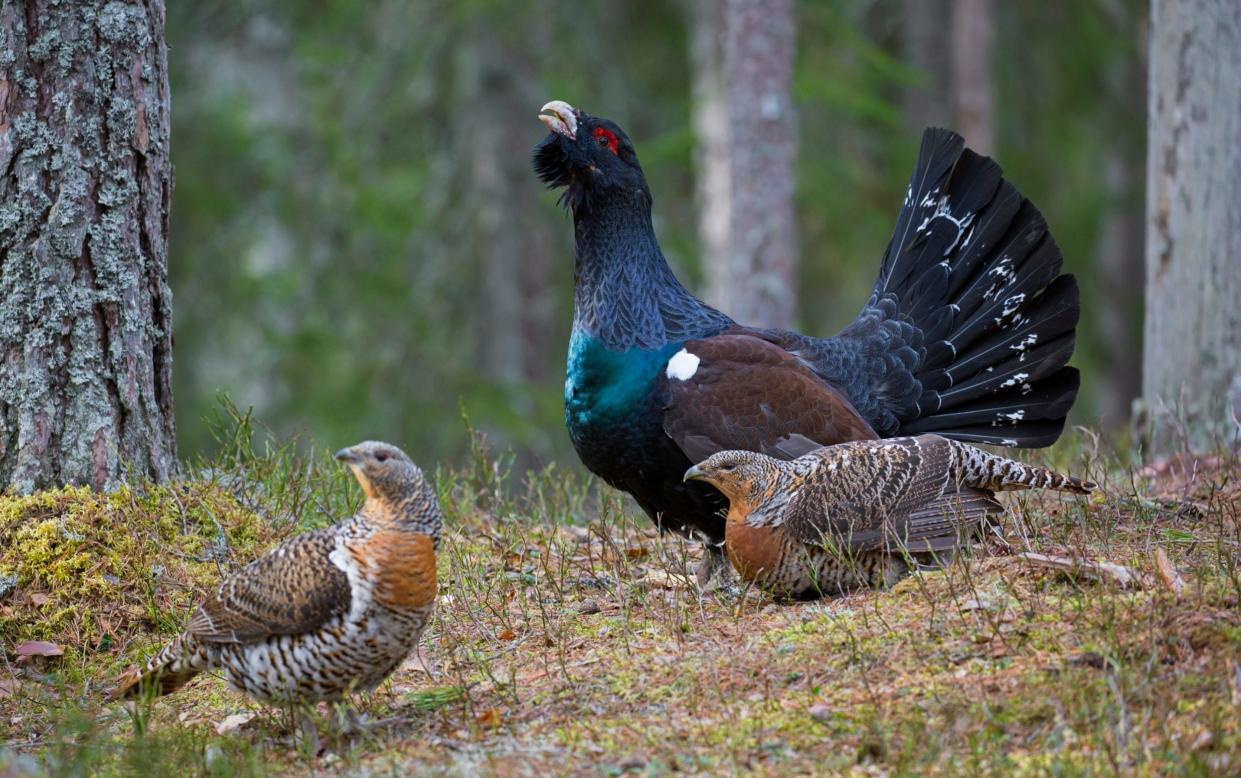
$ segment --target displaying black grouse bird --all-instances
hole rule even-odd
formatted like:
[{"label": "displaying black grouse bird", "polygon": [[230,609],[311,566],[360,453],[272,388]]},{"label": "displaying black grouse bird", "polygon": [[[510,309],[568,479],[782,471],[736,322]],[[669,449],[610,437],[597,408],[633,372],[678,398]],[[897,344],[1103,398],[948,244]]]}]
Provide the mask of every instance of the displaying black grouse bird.
[{"label": "displaying black grouse bird", "polygon": [[851,440],[933,433],[968,442],[1027,447],[1047,446],[1059,437],[1079,386],[1078,370],[1066,366],[1074,347],[1080,295],[1073,276],[1060,273],[1062,256],[1039,211],[1006,180],[998,164],[965,148],[963,138],[945,129],[928,129],[871,297],[851,324],[834,337],[817,338],[790,331],[743,326],[698,299],[675,278],[660,249],[651,222],[652,197],[631,141],[616,124],[553,100],[539,117],[551,131],[533,151],[534,172],[551,188],[565,188],[561,201],[572,210],[575,234],[575,308],[565,384],[566,423],[583,464],[610,484],[630,494],[658,525],[712,543],[698,576],[705,581],[722,559],[727,501],[713,486],[681,479],[687,468],[721,450],[744,449],[790,460],[819,447]]}]

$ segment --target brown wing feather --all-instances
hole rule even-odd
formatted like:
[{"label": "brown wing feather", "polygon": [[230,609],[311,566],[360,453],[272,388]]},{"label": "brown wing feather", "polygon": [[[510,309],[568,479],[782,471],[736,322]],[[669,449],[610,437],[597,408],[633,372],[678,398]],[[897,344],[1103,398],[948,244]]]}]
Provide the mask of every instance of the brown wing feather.
[{"label": "brown wing feather", "polygon": [[797,357],[770,342],[746,334],[727,334],[686,343],[685,349],[700,359],[694,374],[684,381],[661,374],[665,400],[664,429],[691,461],[698,462],[719,451],[740,449],[761,452],[784,460],[794,459],[820,447],[851,440],[870,439],[878,437],[842,394],[821,379]]},{"label": "brown wing feather", "polygon": [[819,460],[818,466],[807,474],[785,512],[785,528],[803,543],[820,544],[824,538],[856,552],[905,545],[910,551],[937,550],[956,544],[960,528],[972,527],[986,514],[1001,510],[989,491],[958,487],[950,480],[951,450],[947,439],[931,436],[855,442],[824,449],[812,455]]},{"label": "brown wing feather", "polygon": [[329,556],[335,547],[335,534],[331,528],[300,535],[289,540],[235,572],[202,604],[190,621],[187,631],[198,639],[210,642],[248,642],[278,635],[301,634],[315,629],[332,617],[348,611],[351,601],[351,589],[346,574],[331,561]]}]

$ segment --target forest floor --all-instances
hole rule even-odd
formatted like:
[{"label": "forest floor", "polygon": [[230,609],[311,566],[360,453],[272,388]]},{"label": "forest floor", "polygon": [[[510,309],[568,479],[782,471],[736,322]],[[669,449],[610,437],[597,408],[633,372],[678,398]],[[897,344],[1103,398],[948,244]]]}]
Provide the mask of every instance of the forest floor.
[{"label": "forest floor", "polygon": [[[892,588],[815,603],[776,605],[755,591],[700,593],[691,576],[698,548],[656,532],[618,495],[555,467],[517,480],[480,445],[466,470],[438,474],[447,520],[437,612],[417,653],[383,686],[353,703],[381,725],[363,735],[338,735],[323,708],[319,750],[292,734],[287,713],[263,709],[206,676],[171,697],[126,704],[101,702],[111,679],[176,632],[193,602],[224,568],[243,563],[283,536],[343,515],[361,496],[324,452],[304,460],[289,447],[255,455],[244,422],[218,461],[194,468],[188,480],[169,486],[136,486],[104,497],[73,489],[0,503],[0,776],[109,774],[610,775],[675,772],[789,774],[1057,774],[1220,775],[1241,772],[1241,462],[1229,457],[1181,458],[1142,471],[1113,461],[1080,433],[1037,459],[1102,482],[1102,493],[1091,499],[1028,495],[1012,498],[998,538],[944,570],[917,574]],[[1021,556],[1026,551],[1125,566],[1102,575],[1046,569]]]}]

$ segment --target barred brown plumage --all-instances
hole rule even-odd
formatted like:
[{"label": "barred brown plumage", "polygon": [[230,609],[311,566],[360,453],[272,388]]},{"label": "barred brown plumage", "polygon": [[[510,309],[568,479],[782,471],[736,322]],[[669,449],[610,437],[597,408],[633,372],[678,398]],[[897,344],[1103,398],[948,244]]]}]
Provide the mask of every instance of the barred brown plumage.
[{"label": "barred brown plumage", "polygon": [[232,687],[261,701],[281,704],[339,699],[348,692],[372,689],[396,669],[416,644],[433,609],[437,584],[436,557],[443,518],[434,492],[421,470],[400,449],[385,443],[368,441],[338,452],[336,457],[350,466],[367,496],[356,515],[338,524],[291,538],[226,578],[193,614],[185,631],[140,668],[129,671],[110,694],[111,699],[132,696],[148,685],[161,695],[174,691],[200,673],[219,669]]},{"label": "barred brown plumage", "polygon": [[818,597],[857,588],[890,586],[918,563],[936,563],[951,555],[976,532],[982,520],[1003,510],[992,494],[999,490],[1045,488],[1084,494],[1094,489],[1096,484],[1002,457],[950,439],[930,434],[913,437],[857,441],[821,448],[790,462],[746,450],[716,453],[685,473],[686,480],[706,480],[729,498],[730,506],[726,521],[726,551],[742,577],[778,597]]}]

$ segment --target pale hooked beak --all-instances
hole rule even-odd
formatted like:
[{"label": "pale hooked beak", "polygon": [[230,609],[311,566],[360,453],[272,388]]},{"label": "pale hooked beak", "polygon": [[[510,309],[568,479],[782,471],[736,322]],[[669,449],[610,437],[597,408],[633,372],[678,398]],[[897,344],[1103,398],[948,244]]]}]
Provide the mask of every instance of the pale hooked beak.
[{"label": "pale hooked beak", "polygon": [[577,124],[576,110],[566,102],[554,99],[543,106],[538,119],[546,125],[550,131],[560,134],[572,140],[576,140]]},{"label": "pale hooked beak", "polygon": [[683,482],[687,482],[691,480],[706,480],[707,474],[696,465],[694,465],[686,471],[683,478]]}]

